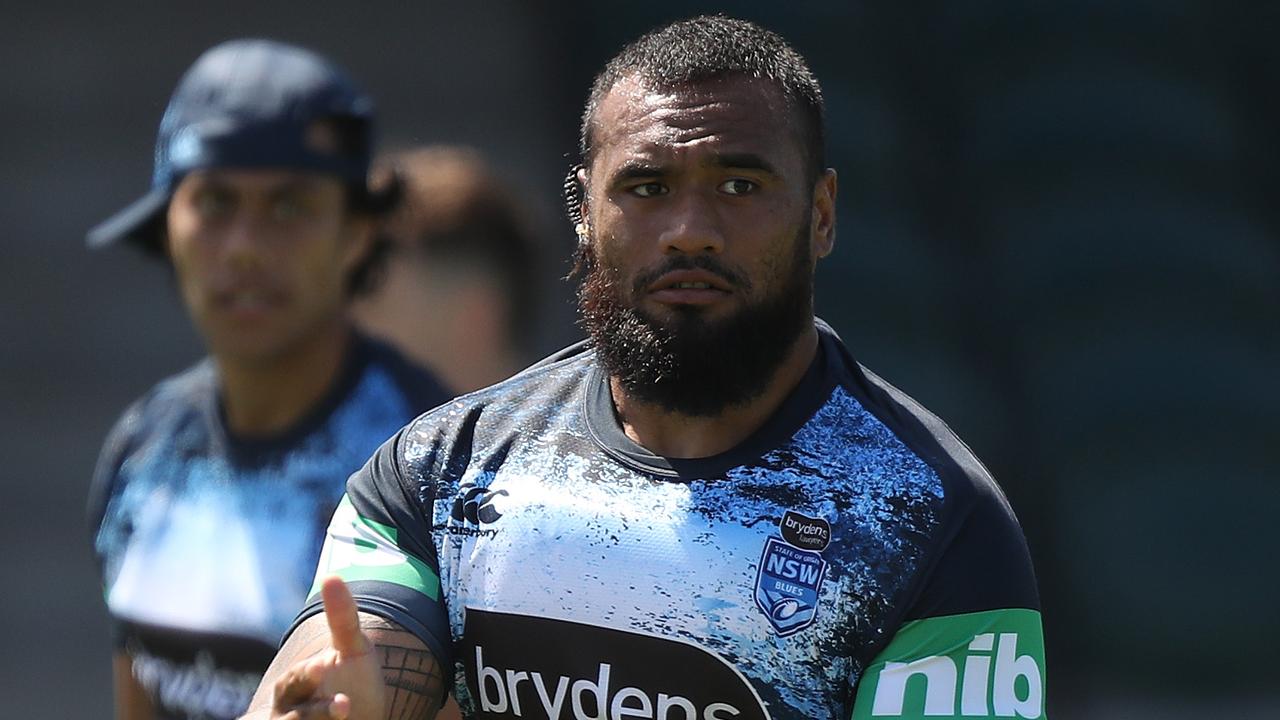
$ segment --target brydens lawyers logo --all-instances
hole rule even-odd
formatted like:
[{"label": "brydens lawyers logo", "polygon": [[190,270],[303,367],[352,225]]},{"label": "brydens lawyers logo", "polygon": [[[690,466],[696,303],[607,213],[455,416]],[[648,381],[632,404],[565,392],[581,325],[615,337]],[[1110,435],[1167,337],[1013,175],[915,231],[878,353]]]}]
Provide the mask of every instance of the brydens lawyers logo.
[{"label": "brydens lawyers logo", "polygon": [[464,669],[468,698],[462,698],[479,720],[625,720],[631,718],[655,720],[770,720],[765,705],[749,681],[734,667],[713,652],[685,640],[575,622],[465,608],[463,638],[457,646],[457,658]]},{"label": "brydens lawyers logo", "polygon": [[758,567],[754,595],[757,605],[780,636],[789,636],[811,625],[816,617],[818,599],[827,564],[820,554],[828,545],[831,539],[831,525],[823,518],[811,518],[788,509],[779,525],[781,538],[772,537],[767,540]]}]

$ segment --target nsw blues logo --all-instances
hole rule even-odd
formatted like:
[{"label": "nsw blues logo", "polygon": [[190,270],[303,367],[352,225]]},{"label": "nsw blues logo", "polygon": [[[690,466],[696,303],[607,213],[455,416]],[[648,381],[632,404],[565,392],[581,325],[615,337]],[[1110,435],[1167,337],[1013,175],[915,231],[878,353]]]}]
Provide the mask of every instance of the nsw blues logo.
[{"label": "nsw blues logo", "polygon": [[810,518],[792,511],[787,511],[780,525],[781,537],[772,537],[767,540],[759,563],[754,594],[756,603],[779,635],[785,637],[800,631],[812,624],[816,616],[818,599],[827,565],[819,553],[829,544],[831,534],[829,522],[820,518]]}]

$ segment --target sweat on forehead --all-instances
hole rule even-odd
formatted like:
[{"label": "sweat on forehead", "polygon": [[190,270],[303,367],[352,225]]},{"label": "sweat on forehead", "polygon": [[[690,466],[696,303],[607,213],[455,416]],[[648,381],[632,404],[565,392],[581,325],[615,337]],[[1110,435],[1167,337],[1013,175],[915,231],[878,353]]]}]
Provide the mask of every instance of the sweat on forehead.
[{"label": "sweat on forehead", "polygon": [[622,147],[631,153],[667,148],[673,149],[715,138],[733,137],[737,143],[753,144],[758,151],[782,142],[793,142],[802,155],[804,150],[798,127],[800,121],[778,89],[767,82],[739,76],[720,78],[672,87],[657,87],[636,75],[621,79],[602,100],[596,110],[591,165]]}]

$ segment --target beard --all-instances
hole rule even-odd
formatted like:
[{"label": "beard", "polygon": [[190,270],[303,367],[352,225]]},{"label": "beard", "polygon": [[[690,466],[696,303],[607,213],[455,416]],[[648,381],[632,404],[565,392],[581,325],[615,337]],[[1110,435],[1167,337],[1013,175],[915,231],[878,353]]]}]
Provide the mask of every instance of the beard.
[{"label": "beard", "polygon": [[[806,221],[793,242],[794,252],[780,256],[790,265],[776,268],[774,290],[768,295],[724,318],[708,320],[697,306],[675,306],[671,319],[663,321],[625,302],[617,272],[599,262],[592,245],[584,249],[581,259],[584,276],[578,292],[581,320],[605,369],[632,398],[687,416],[713,416],[732,406],[744,405],[761,395],[797,340],[813,322],[813,278],[809,245],[809,225]],[[632,297],[639,297],[653,281],[669,271],[693,268],[717,274],[737,292],[750,292],[751,281],[713,257],[678,255],[639,275],[633,283]]]}]

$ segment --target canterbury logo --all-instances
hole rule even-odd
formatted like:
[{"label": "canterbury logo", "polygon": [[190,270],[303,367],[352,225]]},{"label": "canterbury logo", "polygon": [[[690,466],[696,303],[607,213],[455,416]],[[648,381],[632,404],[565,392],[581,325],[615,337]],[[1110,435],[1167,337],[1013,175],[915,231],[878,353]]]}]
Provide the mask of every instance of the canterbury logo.
[{"label": "canterbury logo", "polygon": [[507,496],[508,492],[503,489],[495,490],[485,487],[479,487],[472,483],[465,483],[460,486],[458,494],[455,498],[451,510],[451,518],[459,523],[465,521],[475,524],[488,524],[496,522],[503,514],[492,504],[497,496]]}]

